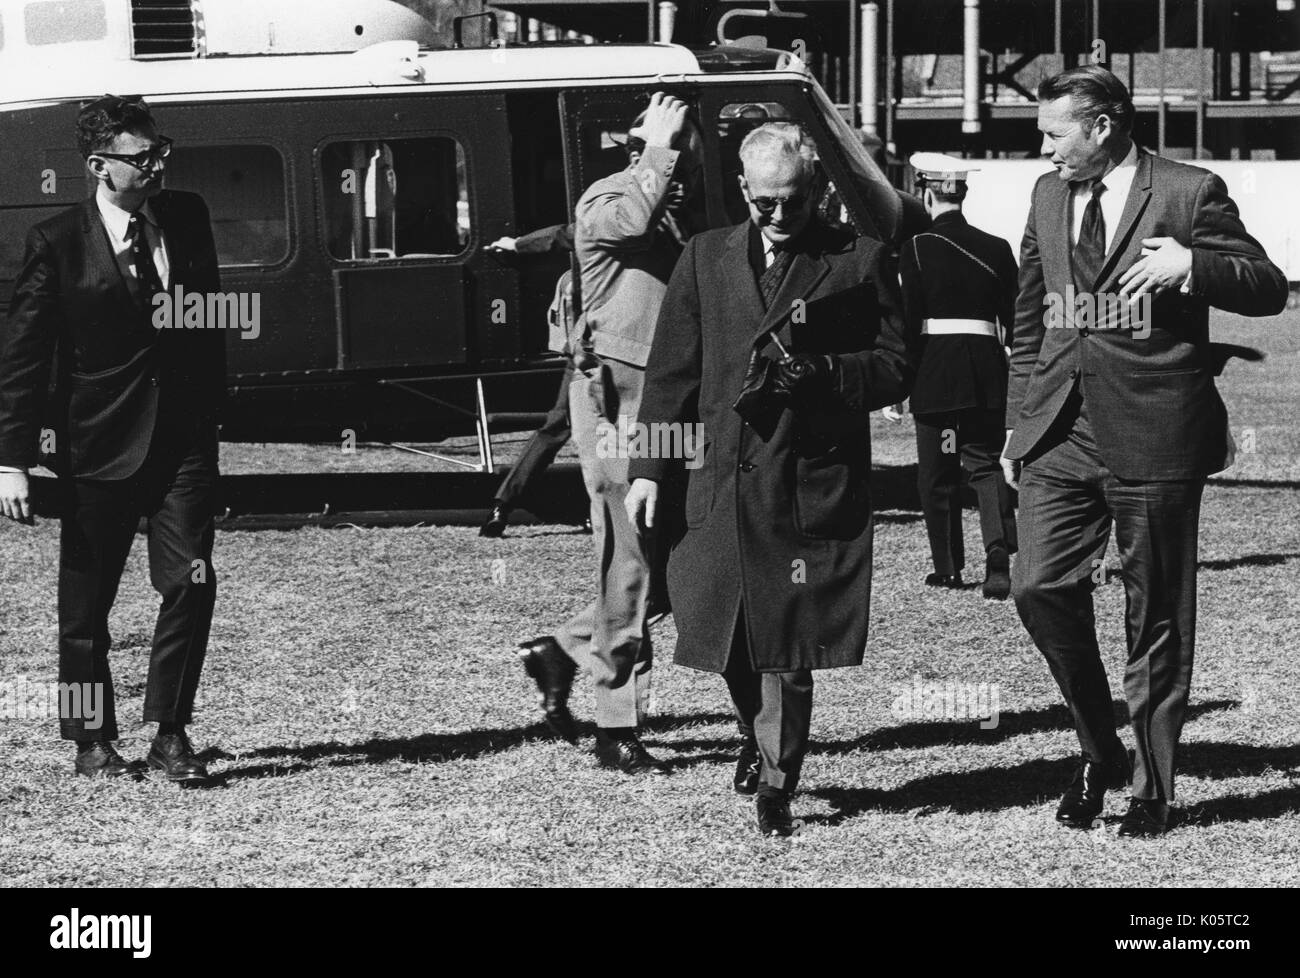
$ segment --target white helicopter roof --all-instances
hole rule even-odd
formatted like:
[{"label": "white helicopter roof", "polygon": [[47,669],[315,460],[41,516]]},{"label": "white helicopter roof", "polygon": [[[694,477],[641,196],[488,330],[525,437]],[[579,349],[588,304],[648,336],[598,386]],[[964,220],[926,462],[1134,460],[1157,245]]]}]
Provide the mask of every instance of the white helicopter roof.
[{"label": "white helicopter roof", "polygon": [[[26,58],[12,63],[0,58],[0,107],[13,108],[98,97],[106,93],[141,95],[160,103],[206,97],[223,99],[295,97],[314,92],[372,92],[377,88],[422,88],[487,90],[541,85],[557,81],[596,83],[609,80],[660,83],[706,74],[694,52],[673,44],[531,46],[425,51],[414,41],[387,41],[351,53],[189,58],[170,60],[129,60],[70,58],[65,62],[56,57],[38,63]],[[784,66],[790,77],[804,77],[808,69],[791,57]],[[707,76],[717,78],[717,66]]]}]

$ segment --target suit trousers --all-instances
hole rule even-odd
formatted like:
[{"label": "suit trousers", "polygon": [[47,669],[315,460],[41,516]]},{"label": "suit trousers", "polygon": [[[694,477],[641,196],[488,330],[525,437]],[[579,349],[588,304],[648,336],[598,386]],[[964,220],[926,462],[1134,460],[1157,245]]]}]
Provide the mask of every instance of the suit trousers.
[{"label": "suit trousers", "polygon": [[786,672],[757,672],[752,666],[748,645],[743,605],[734,631],[732,644],[723,676],[726,681],[742,737],[756,739],[761,758],[760,785],[790,793],[796,789],[809,742],[814,680],[812,670],[802,669]]},{"label": "suit trousers", "polygon": [[635,422],[645,370],[610,359],[603,362],[604,371],[576,372],[569,389],[570,416],[590,505],[597,564],[596,599],[557,631],[555,640],[583,671],[589,672],[594,682],[598,728],[637,728],[648,706],[653,655],[647,624],[654,537],[640,534],[626,516],[628,458],[616,438],[618,416]]},{"label": "suit trousers", "polygon": [[914,416],[918,459],[917,484],[936,574],[953,575],[964,569],[965,560],[960,492],[962,469],[966,470],[977,498],[984,550],[1001,543],[1013,554],[1017,549],[1017,533],[1011,491],[1003,477],[999,459],[1005,436],[1003,410],[976,408]]},{"label": "suit trousers", "polygon": [[1136,482],[1117,479],[1100,459],[1084,409],[1076,419],[1049,434],[1048,448],[1025,462],[1020,479],[1020,552],[1013,569],[1012,594],[1024,625],[1046,660],[1071,711],[1083,753],[1094,761],[1112,760],[1124,750],[1117,736],[1110,690],[1097,641],[1092,593],[1104,574],[1104,558],[1113,525],[1126,596],[1127,663],[1123,685],[1136,744],[1133,798],[1173,801],[1176,752],[1188,702],[1194,650],[1199,509],[1204,481]]},{"label": "suit trousers", "polygon": [[526,494],[539,475],[544,472],[570,437],[571,433],[569,405],[569,395],[574,369],[572,361],[566,361],[556,401],[541,427],[534,432],[517,461],[503,480],[495,494],[497,504],[507,509],[515,507]]},{"label": "suit trousers", "polygon": [[59,682],[73,684],[102,683],[103,713],[98,726],[88,727],[85,718],[61,717],[60,728],[63,739],[110,741],[119,736],[108,654],[111,644],[109,617],[139,521],[146,517],[150,581],[162,598],[154,631],[143,713],[144,721],[189,723],[204,660],[215,601],[216,580],[212,562],[215,493],[218,477],[218,446],[215,426],[208,422],[165,423],[161,418],[141,470],[128,479],[111,481],[68,479],[62,520],[58,588],[59,646]]}]

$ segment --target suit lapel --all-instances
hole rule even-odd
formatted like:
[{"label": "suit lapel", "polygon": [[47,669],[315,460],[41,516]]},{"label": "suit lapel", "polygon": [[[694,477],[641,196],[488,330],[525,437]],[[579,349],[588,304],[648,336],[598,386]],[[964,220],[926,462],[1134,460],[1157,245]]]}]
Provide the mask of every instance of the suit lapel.
[{"label": "suit lapel", "polygon": [[1098,278],[1093,284],[1094,289],[1107,278],[1117,259],[1126,249],[1128,241],[1137,223],[1144,211],[1152,195],[1151,185],[1152,163],[1151,155],[1139,149],[1135,172],[1126,203]]},{"label": "suit lapel", "polygon": [[1044,202],[1044,212],[1046,220],[1039,219],[1036,226],[1040,236],[1040,258],[1043,264],[1045,281],[1048,291],[1062,293],[1066,283],[1072,282],[1070,238],[1072,194],[1068,184],[1058,179],[1048,184],[1047,198]]},{"label": "suit lapel", "polygon": [[186,226],[176,224],[171,206],[169,193],[165,191],[152,198],[149,205],[163,235],[164,240],[163,245],[166,252],[170,279],[167,287],[169,292],[179,283],[183,285],[187,268],[185,257],[187,250],[182,247]]},{"label": "suit lapel", "polygon": [[82,228],[86,238],[86,253],[92,267],[98,271],[102,281],[109,285],[118,302],[126,306],[135,306],[135,301],[128,283],[123,275],[107,230],[99,213],[96,199],[92,196],[82,203]]},{"label": "suit lapel", "polygon": [[735,321],[741,323],[754,323],[763,320],[764,312],[761,296],[749,260],[749,234],[750,222],[746,221],[737,227],[728,235],[719,260],[720,281],[727,283],[736,304]]}]

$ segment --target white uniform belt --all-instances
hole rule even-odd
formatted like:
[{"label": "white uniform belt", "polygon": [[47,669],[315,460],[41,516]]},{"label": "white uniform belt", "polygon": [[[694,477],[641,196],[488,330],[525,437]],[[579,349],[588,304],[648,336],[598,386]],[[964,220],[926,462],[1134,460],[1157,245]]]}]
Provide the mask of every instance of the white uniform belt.
[{"label": "white uniform belt", "polygon": [[923,320],[922,333],[928,335],[952,335],[959,334],[982,335],[996,338],[998,334],[996,325],[992,322],[984,320],[955,318],[928,318]]}]

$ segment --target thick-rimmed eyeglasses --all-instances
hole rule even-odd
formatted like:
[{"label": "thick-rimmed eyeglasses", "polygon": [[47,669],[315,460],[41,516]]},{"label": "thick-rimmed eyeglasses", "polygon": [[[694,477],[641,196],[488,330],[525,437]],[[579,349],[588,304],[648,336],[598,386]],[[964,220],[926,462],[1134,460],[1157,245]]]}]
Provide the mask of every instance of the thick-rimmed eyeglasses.
[{"label": "thick-rimmed eyeglasses", "polygon": [[161,160],[167,158],[170,154],[173,141],[166,137],[160,137],[157,144],[136,154],[118,154],[103,152],[98,152],[91,154],[102,158],[116,160],[126,163],[139,170],[144,171],[153,167]]},{"label": "thick-rimmed eyeglasses", "polygon": [[768,197],[762,196],[758,197],[750,196],[747,192],[746,199],[752,204],[765,216],[771,216],[780,205],[786,213],[802,210],[808,201],[808,195],[792,195],[788,197]]}]

